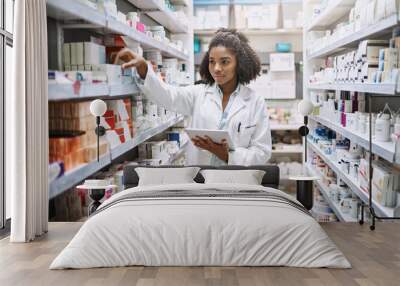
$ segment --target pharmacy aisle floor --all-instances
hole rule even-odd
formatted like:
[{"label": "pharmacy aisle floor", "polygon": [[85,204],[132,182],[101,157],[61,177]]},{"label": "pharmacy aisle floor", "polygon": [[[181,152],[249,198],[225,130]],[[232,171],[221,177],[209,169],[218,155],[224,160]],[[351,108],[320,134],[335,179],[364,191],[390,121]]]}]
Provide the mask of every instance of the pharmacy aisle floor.
[{"label": "pharmacy aisle floor", "polygon": [[354,223],[331,223],[322,225],[332,239],[344,253],[352,264],[353,268],[348,270],[334,269],[311,269],[280,267],[131,267],[76,270],[48,270],[49,265],[55,257],[67,244],[82,225],[82,222],[50,223],[48,234],[31,243],[15,244],[10,244],[8,237],[0,241],[0,285],[6,286],[29,285],[69,285],[121,285],[154,286],[205,285],[250,286],[273,285],[354,285],[398,285],[400,269],[400,223],[379,223],[375,232],[370,231],[368,225],[361,226]]}]

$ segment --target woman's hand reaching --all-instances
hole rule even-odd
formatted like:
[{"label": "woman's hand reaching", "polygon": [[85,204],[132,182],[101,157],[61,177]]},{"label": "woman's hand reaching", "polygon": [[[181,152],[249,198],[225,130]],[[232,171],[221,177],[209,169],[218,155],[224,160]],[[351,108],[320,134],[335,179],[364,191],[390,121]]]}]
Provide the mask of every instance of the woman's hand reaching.
[{"label": "woman's hand reaching", "polygon": [[223,161],[228,162],[229,154],[229,147],[226,141],[227,140],[222,140],[221,143],[216,143],[212,141],[210,137],[206,136],[204,138],[197,136],[196,139],[192,139],[192,141],[195,146],[208,151],[212,153],[217,156],[217,157]]},{"label": "woman's hand reaching", "polygon": [[124,69],[132,67],[135,67],[139,75],[142,79],[145,79],[147,74],[147,63],[144,58],[139,55],[135,53],[131,50],[127,48],[122,49],[124,50],[119,51],[115,59],[114,64],[118,64],[119,60],[121,60],[125,62],[122,66],[123,70]]}]

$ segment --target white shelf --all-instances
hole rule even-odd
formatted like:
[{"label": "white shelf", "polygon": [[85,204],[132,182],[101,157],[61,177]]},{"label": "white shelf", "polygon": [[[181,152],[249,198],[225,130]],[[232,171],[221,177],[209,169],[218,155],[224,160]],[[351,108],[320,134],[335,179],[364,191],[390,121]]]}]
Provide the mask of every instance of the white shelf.
[{"label": "white shelf", "polygon": [[177,20],[175,15],[171,12],[167,10],[163,10],[165,11],[159,11],[147,12],[148,15],[156,21],[162,25],[172,33],[187,33],[188,31],[188,26],[184,24]]},{"label": "white shelf", "polygon": [[145,0],[147,1],[139,0],[127,0],[137,7],[145,12],[149,16],[157,22],[162,25],[172,33],[187,33],[188,29],[187,25],[183,25],[180,21],[176,19],[174,13],[164,6],[159,4],[157,0]]},{"label": "white shelf", "polygon": [[[323,125],[337,132],[347,138],[351,141],[356,143],[369,151],[369,139],[367,134],[363,134],[357,133],[341,126],[331,121],[320,116],[309,116],[310,119]],[[392,163],[394,162],[395,152],[395,144],[392,142],[379,142],[373,141],[372,148],[373,153]]]},{"label": "white shelf", "polygon": [[351,91],[367,93],[394,95],[397,93],[396,88],[396,84],[388,84],[366,83],[342,83],[340,84],[309,84],[308,88],[316,90],[336,90]]},{"label": "white shelf", "polygon": [[48,83],[48,100],[68,100],[75,99],[90,98],[102,96],[107,96],[109,93],[109,89],[107,83],[86,84],[82,83],[78,94],[75,93],[74,88],[72,84],[64,84]]},{"label": "white shelf", "polygon": [[345,16],[349,14],[350,10],[353,8],[356,1],[354,0],[331,0],[326,8],[322,11],[320,15],[315,18],[307,28],[308,31],[315,29],[319,29],[326,28],[334,24],[339,20]]},{"label": "white shelf", "polygon": [[131,39],[138,42],[142,45],[144,49],[154,49],[158,50],[165,56],[170,57],[177,58],[181,60],[187,60],[190,58],[185,54],[181,51],[157,40],[139,31],[128,26],[123,23],[111,18],[107,19],[107,26],[112,32],[129,37]]},{"label": "white shelf", "polygon": [[171,0],[170,2],[174,5],[181,6],[189,6],[188,0]]},{"label": "white shelf", "polygon": [[340,221],[345,222],[357,222],[357,219],[352,217],[348,214],[342,212],[339,205],[333,201],[329,194],[328,186],[325,185],[321,180],[324,176],[318,170],[309,164],[306,165],[308,169],[311,174],[320,178],[322,178],[319,180],[315,180],[315,184],[318,186],[320,191],[325,199]]},{"label": "white shelf", "polygon": [[109,90],[109,96],[117,96],[133,94],[139,93],[140,91],[136,84],[114,84],[108,86]]},{"label": "white shelf", "polygon": [[158,126],[139,133],[132,139],[116,147],[111,150],[111,160],[114,160],[120,156],[131,150],[142,143],[154,136],[161,133],[167,129],[173,126],[178,123],[184,119],[183,116],[179,116],[171,119],[169,121]]},{"label": "white shelf", "polygon": [[[320,148],[309,139],[308,139],[308,146],[322,158],[325,162],[337,175],[341,179],[347,184],[350,188],[364,203],[368,205],[369,201],[369,194],[363,191],[360,186],[358,182],[352,177],[344,173],[336,162],[333,157],[322,152]],[[394,217],[394,208],[383,207],[373,199],[372,203],[375,210],[378,215],[384,217]]]},{"label": "white shelf", "polygon": [[359,41],[363,40],[370,37],[375,37],[381,34],[390,34],[390,29],[394,27],[398,24],[398,15],[393,15],[389,17],[361,30],[351,34],[324,47],[317,51],[315,51],[308,55],[309,60],[316,58],[320,58],[334,53],[338,51],[343,48],[353,45],[353,46],[357,45]]},{"label": "white shelf", "polygon": [[[69,21],[74,20],[85,21],[85,24],[81,23],[77,24],[71,24],[65,25],[66,27],[83,28],[93,28],[91,29],[103,28],[107,32],[127,36],[133,40],[139,42],[146,49],[154,49],[159,50],[164,56],[177,58],[185,61],[189,60],[189,56],[185,54],[181,51],[166,44],[156,40],[125,24],[110,17],[106,17],[105,15],[90,7],[81,3],[77,0],[61,1],[63,0],[47,0],[47,14],[52,17],[59,20]],[[143,5],[151,2],[145,1],[140,1]],[[181,27],[175,20],[174,25]]]},{"label": "white shelf", "polygon": [[282,149],[278,149],[272,150],[272,154],[301,154],[303,153],[303,149],[301,148],[287,148]]},{"label": "white shelf", "polygon": [[[290,29],[241,29],[238,31],[247,35],[258,35],[262,36],[269,35],[302,35],[304,31],[300,28],[294,28]],[[217,29],[197,29],[193,31],[195,35],[204,36],[212,36],[216,33]]]},{"label": "white shelf", "polygon": [[50,83],[48,86],[48,100],[53,101],[57,101],[79,99],[87,99],[99,97],[110,97],[110,99],[115,96],[120,96],[138,93],[139,91],[138,87],[134,84],[119,84],[107,85],[106,83],[86,84],[82,84],[78,95],[74,93],[74,89],[72,84],[62,84]]},{"label": "white shelf", "polygon": [[58,20],[68,21],[75,20],[83,20],[88,23],[96,25],[100,27],[106,27],[106,20],[104,14],[78,1],[70,0],[67,1],[63,0],[47,0],[47,15]]},{"label": "white shelf", "polygon": [[97,172],[111,163],[110,154],[106,154],[101,157],[100,158],[99,162],[95,161],[82,165],[66,173],[61,177],[57,179],[50,183],[49,188],[49,200],[80,183],[88,177]]},{"label": "white shelf", "polygon": [[297,123],[299,124],[271,124],[270,127],[271,131],[278,131],[293,130],[297,130],[302,126],[301,123]]},{"label": "white shelf", "polygon": [[147,1],[139,0],[127,0],[131,3],[138,8],[142,10],[162,10],[165,8],[157,2],[161,2],[160,1],[154,0],[145,0]]}]

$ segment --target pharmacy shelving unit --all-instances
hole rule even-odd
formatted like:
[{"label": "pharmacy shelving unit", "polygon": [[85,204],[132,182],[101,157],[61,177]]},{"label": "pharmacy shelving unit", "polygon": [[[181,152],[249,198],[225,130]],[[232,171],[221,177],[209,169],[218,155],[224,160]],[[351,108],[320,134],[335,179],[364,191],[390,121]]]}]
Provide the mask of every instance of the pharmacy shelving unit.
[{"label": "pharmacy shelving unit", "polygon": [[[328,56],[334,55],[347,49],[357,47],[361,41],[369,38],[376,39],[389,39],[393,28],[399,26],[399,13],[394,14],[363,28],[359,31],[344,35],[340,38],[331,41],[317,46],[308,51],[307,42],[308,33],[314,30],[320,30],[333,29],[335,25],[346,17],[354,6],[355,0],[330,0],[324,10],[307,25],[305,26],[303,38],[304,46],[304,93],[307,97],[310,90],[318,90],[351,91],[365,93],[368,99],[370,112],[372,108],[372,102],[374,98],[379,97],[399,98],[399,86],[392,84],[340,83],[342,84],[320,83],[309,84],[308,81],[315,67],[318,68],[318,61]],[[394,209],[383,207],[373,199],[372,191],[372,156],[369,156],[370,160],[369,164],[370,172],[368,192],[363,191],[357,182],[347,174],[344,174],[337,164],[335,159],[325,154],[313,142],[309,141],[309,148],[318,154],[352,190],[361,200],[365,205],[368,205],[372,216],[372,221],[370,226],[371,230],[375,229],[375,219],[397,219],[398,214],[394,214]],[[395,163],[395,147],[394,143],[388,142],[374,142],[372,139],[372,133],[371,126],[368,134],[360,134],[355,130],[351,130],[333,122],[327,118],[322,116],[310,116],[311,120],[329,128],[361,146],[370,152],[384,159],[390,163]],[[319,1],[314,0],[304,1],[303,8],[305,12],[305,20],[309,16],[313,5]],[[332,207],[339,218],[340,215],[336,208]],[[359,223],[363,223],[363,210],[361,214],[362,217]]]},{"label": "pharmacy shelving unit", "polygon": [[370,93],[376,93],[388,95],[395,95],[398,91],[398,87],[396,87],[396,84],[386,83],[379,84],[375,83],[341,83],[339,84],[309,84],[308,89],[313,90],[340,90],[344,91]]},{"label": "pharmacy shelving unit", "polygon": [[[171,38],[182,40],[187,51],[181,50],[165,42],[162,42],[150,37],[99,11],[79,0],[47,0],[47,16],[56,20],[57,38],[52,40],[49,35],[50,40],[57,43],[57,60],[58,70],[62,70],[62,57],[63,31],[67,29],[88,30],[105,35],[109,34],[125,36],[141,45],[144,50],[159,50],[163,57],[175,58],[186,63],[188,72],[194,75],[193,42],[193,32],[190,21],[186,25],[170,11],[161,4],[162,1],[152,0],[125,0],[124,7],[131,4],[154,21],[163,26],[169,31]],[[135,135],[134,138],[112,149],[106,154],[100,157],[99,162],[95,161],[84,164],[66,173],[49,184],[49,199],[54,198],[78,184],[87,178],[111,164],[118,158],[152,137],[165,131],[183,120],[183,116],[176,116],[165,122]],[[95,84],[82,84],[78,93],[74,93],[74,87],[70,84],[61,84],[49,83],[49,101],[89,100],[97,98],[108,99],[114,99],[132,95],[140,92],[136,84],[115,84],[111,85],[103,83]],[[192,0],[172,0],[171,3],[183,6],[189,20],[193,13]]]},{"label": "pharmacy shelving unit", "polygon": [[[337,177],[344,181],[351,189],[365,204],[369,204],[369,194],[364,190],[360,186],[359,182],[354,178],[347,174],[343,172],[338,163],[335,157],[331,155],[327,155],[314,143],[308,137],[308,145],[310,149],[320,156],[329,167],[336,173]],[[377,202],[373,198],[372,204],[377,214],[380,216],[389,218],[394,216],[394,208],[383,207]]]},{"label": "pharmacy shelving unit", "polygon": [[[359,145],[366,149],[369,149],[369,139],[366,134],[362,134],[354,130],[350,130],[332,121],[321,116],[311,116],[308,118],[323,125],[349,139],[350,141],[355,142]],[[395,162],[394,161],[395,153],[395,144],[392,142],[372,142],[372,152],[375,154],[391,163]]]},{"label": "pharmacy shelving unit", "polygon": [[181,145],[179,150],[175,153],[171,155],[170,156],[166,161],[161,164],[162,165],[173,165],[174,162],[178,159],[185,154],[187,146],[188,146],[189,141],[186,141]]},{"label": "pharmacy shelving unit", "polygon": [[[178,19],[176,19],[172,12],[171,12],[166,8],[161,5],[162,1],[152,0],[145,0],[147,1],[139,0],[127,0],[130,2],[157,22],[173,33],[186,33],[189,27]],[[183,1],[186,2],[188,1]]]},{"label": "pharmacy shelving unit", "polygon": [[[76,0],[65,1],[61,0],[47,0],[47,6],[48,16],[66,23],[61,26],[65,29],[93,29],[97,31],[100,30],[105,33],[121,35],[126,36],[142,45],[144,49],[152,49],[159,50],[163,56],[176,58],[180,60],[189,60],[190,58],[189,54],[185,54],[181,51],[162,42],[156,40],[136,30],[131,28],[124,24]],[[185,27],[182,33],[190,34],[189,28]],[[171,20],[168,13],[165,11],[165,18]],[[181,26],[179,22],[175,22],[176,26]],[[151,1],[141,1],[139,2],[147,3]],[[163,15],[163,10],[160,10],[161,15]]]},{"label": "pharmacy shelving unit", "polygon": [[105,83],[85,84],[82,84],[79,93],[74,93],[74,89],[72,84],[63,84],[49,83],[48,88],[48,99],[52,101],[79,100],[88,100],[101,97],[103,99],[114,99],[115,97],[131,95],[140,92],[136,84],[114,84],[110,85]]},{"label": "pharmacy shelving unit", "polygon": [[152,137],[163,132],[169,128],[175,125],[183,120],[183,119],[182,115],[177,117],[173,118],[166,122],[142,132],[137,133],[134,138],[114,149],[111,150],[111,159],[114,160],[128,151],[132,149],[151,138]]},{"label": "pharmacy shelving unit", "polygon": [[[247,35],[255,35],[259,36],[276,35],[278,36],[283,35],[302,35],[303,31],[302,29],[294,28],[290,29],[240,29],[239,32],[241,32]],[[215,29],[206,29],[202,30],[200,29],[198,30],[194,30],[194,34],[200,36],[208,36],[210,37],[214,35],[217,30]]]},{"label": "pharmacy shelving unit", "polygon": [[355,33],[347,35],[342,38],[328,44],[314,51],[308,55],[308,60],[320,58],[333,54],[350,47],[354,47],[358,45],[360,41],[369,38],[375,38],[390,33],[392,28],[398,25],[398,15],[393,15],[389,17],[378,22]]},{"label": "pharmacy shelving unit", "polygon": [[315,183],[318,187],[325,200],[334,212],[339,220],[342,222],[356,222],[357,220],[358,219],[352,217],[348,214],[343,212],[340,207],[339,204],[332,200],[331,196],[330,198],[329,189],[327,185],[322,182],[323,180],[324,175],[312,165],[310,164],[306,164],[307,168],[310,173],[311,174],[319,178],[319,180],[315,180]]},{"label": "pharmacy shelving unit", "polygon": [[[333,0],[328,2],[328,4],[324,10],[323,10],[319,16],[312,20],[310,24],[305,26],[307,31],[328,28],[332,25],[336,23],[338,19],[342,18],[347,14],[348,14],[351,9],[356,1],[357,0]],[[315,1],[307,1],[310,2],[317,2]]]},{"label": "pharmacy shelving unit", "polygon": [[68,172],[63,176],[53,181],[50,185],[50,190],[49,197],[51,199],[78,184],[86,178],[111,164],[115,159],[136,147],[147,140],[156,135],[161,133],[180,122],[184,119],[182,115],[169,120],[167,122],[155,127],[139,133],[132,139],[112,149],[106,154],[100,157],[99,162],[95,161],[85,164]]}]

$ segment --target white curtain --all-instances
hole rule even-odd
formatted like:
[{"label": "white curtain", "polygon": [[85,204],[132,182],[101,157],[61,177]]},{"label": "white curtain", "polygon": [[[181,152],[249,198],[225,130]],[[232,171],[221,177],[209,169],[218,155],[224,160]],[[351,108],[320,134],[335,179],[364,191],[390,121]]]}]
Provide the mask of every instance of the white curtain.
[{"label": "white curtain", "polygon": [[15,4],[14,33],[14,46],[13,50],[14,64],[14,71],[12,76],[13,94],[6,99],[6,137],[6,160],[7,168],[6,187],[11,188],[11,233],[10,242],[28,242],[48,231],[48,224],[48,89],[47,74],[48,70],[47,35],[46,0],[16,0]]}]

